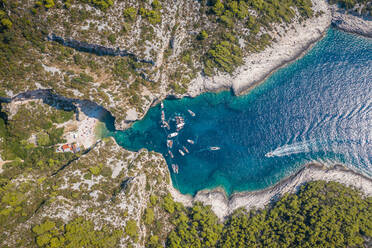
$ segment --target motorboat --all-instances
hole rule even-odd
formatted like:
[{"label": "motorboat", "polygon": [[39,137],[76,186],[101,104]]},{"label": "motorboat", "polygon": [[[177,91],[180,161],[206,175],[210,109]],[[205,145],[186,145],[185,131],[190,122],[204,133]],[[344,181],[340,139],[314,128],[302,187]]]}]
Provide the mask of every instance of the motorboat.
[{"label": "motorboat", "polygon": [[195,117],[195,113],[189,109],[188,110],[189,114],[194,117]]},{"label": "motorboat", "polygon": [[163,124],[162,127],[166,127],[169,131],[170,130],[170,126],[169,125],[166,121],[162,121]]},{"label": "motorboat", "polygon": [[165,115],[164,110],[162,110],[161,115],[161,119],[164,123],[165,119]]},{"label": "motorboat", "polygon": [[184,151],[187,153],[189,153],[189,151],[184,145],[183,147]]},{"label": "motorboat", "polygon": [[209,147],[210,150],[220,150],[220,147]]},{"label": "motorboat", "polygon": [[191,144],[194,144],[194,141],[190,139],[187,139],[187,142]]},{"label": "motorboat", "polygon": [[181,155],[184,156],[186,154],[181,150],[180,149],[178,150]]},{"label": "motorboat", "polygon": [[168,152],[171,158],[173,159],[174,157],[173,153],[169,150],[168,151]]},{"label": "motorboat", "polygon": [[274,156],[273,152],[269,152],[265,154],[265,157],[273,157]]},{"label": "motorboat", "polygon": [[185,123],[183,122],[180,123],[176,125],[176,130],[179,131],[184,127]]},{"label": "motorboat", "polygon": [[172,169],[175,174],[178,174],[178,165],[176,164],[172,164]]},{"label": "motorboat", "polygon": [[164,107],[164,105],[162,101],[160,104],[161,105],[161,109],[165,108]]},{"label": "motorboat", "polygon": [[172,148],[173,144],[173,141],[171,140],[167,140],[167,147]]},{"label": "motorboat", "polygon": [[172,138],[178,135],[178,132],[174,132],[170,134],[169,133],[168,138]]}]

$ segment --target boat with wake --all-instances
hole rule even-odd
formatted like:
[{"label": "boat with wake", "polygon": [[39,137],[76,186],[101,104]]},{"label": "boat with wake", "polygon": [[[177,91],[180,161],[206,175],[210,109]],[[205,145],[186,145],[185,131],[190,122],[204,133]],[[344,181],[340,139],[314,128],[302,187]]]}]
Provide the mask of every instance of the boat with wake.
[{"label": "boat with wake", "polygon": [[274,156],[273,152],[269,152],[265,154],[265,157],[273,157]]},{"label": "boat with wake", "polygon": [[222,148],[215,146],[213,147],[209,147],[210,150],[215,151],[215,150],[219,150]]}]

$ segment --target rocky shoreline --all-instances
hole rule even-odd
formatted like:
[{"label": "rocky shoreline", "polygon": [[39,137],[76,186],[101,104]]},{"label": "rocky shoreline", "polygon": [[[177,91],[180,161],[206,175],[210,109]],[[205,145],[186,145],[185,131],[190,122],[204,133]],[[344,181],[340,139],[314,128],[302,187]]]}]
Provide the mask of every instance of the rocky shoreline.
[{"label": "rocky shoreline", "polygon": [[232,75],[228,74],[222,74],[212,77],[206,77],[201,74],[192,81],[188,91],[188,95],[194,97],[206,91],[218,91],[222,89],[232,89],[237,96],[245,93],[268,78],[274,72],[290,63],[299,59],[321,39],[322,39],[329,27],[332,26],[344,31],[361,35],[367,37],[372,37],[372,19],[366,17],[348,14],[343,10],[335,6],[331,6],[323,0],[313,0],[313,9],[315,14],[322,13],[318,16],[307,20],[303,22],[295,21],[290,30],[286,30],[280,27],[277,31],[271,34],[276,41],[271,46],[260,52],[252,54],[244,59],[244,64],[236,69]]},{"label": "rocky shoreline", "polygon": [[338,164],[330,166],[330,165],[315,163],[310,163],[305,166],[296,173],[282,180],[273,186],[262,190],[234,193],[229,198],[221,187],[210,190],[204,190],[200,191],[193,197],[190,195],[183,195],[172,186],[170,186],[170,191],[175,200],[182,203],[186,206],[190,206],[195,202],[201,202],[206,205],[210,205],[215,214],[222,220],[233,212],[238,208],[255,209],[263,208],[273,202],[274,202],[286,193],[294,193],[298,191],[301,186],[307,182],[321,180],[338,182],[357,189],[367,196],[372,196],[372,179],[365,176],[345,167],[345,166]]},{"label": "rocky shoreline", "polygon": [[332,18],[331,12],[328,4],[323,0],[313,0],[313,7],[314,13],[323,13],[315,17],[302,22],[295,20],[290,29],[279,27],[271,35],[276,41],[271,46],[260,52],[251,54],[244,59],[244,64],[236,69],[232,75],[228,74],[222,74],[212,77],[206,77],[200,74],[197,78],[192,81],[188,93],[191,96],[195,96],[207,91],[213,91],[222,88],[232,88],[235,94],[240,95],[253,87],[263,81],[274,72],[285,65],[298,59],[308,51],[315,43],[321,39],[331,24]]},{"label": "rocky shoreline", "polygon": [[367,37],[372,38],[372,17],[366,17],[360,16],[356,14],[349,14],[345,11],[336,7],[337,6],[331,6],[332,20],[332,25],[339,29],[344,31],[347,32],[358,34]]}]

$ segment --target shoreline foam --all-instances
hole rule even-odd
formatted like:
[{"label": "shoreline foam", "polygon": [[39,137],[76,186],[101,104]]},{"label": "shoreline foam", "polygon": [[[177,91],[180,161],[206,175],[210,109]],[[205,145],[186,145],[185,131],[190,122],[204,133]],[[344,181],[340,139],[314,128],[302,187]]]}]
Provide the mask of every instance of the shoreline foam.
[{"label": "shoreline foam", "polygon": [[198,191],[194,197],[182,194],[171,185],[170,184],[169,190],[175,201],[183,203],[186,206],[190,206],[195,202],[201,202],[206,205],[210,205],[215,214],[222,220],[239,208],[245,208],[249,210],[254,208],[258,209],[266,206],[280,198],[284,193],[294,193],[298,191],[300,186],[311,181],[323,180],[328,182],[333,181],[341,183],[347,186],[357,188],[366,196],[372,196],[372,179],[342,165],[338,164],[331,166],[325,164],[315,163],[311,163],[306,165],[296,173],[283,179],[279,182],[272,186],[261,190],[253,191],[247,191],[234,193],[229,197],[227,197],[226,192],[220,187],[210,190],[204,190]]}]

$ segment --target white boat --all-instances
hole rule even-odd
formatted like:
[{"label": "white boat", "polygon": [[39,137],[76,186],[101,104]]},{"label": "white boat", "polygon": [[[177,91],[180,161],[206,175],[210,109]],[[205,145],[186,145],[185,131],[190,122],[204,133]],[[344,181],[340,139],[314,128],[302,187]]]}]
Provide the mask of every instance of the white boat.
[{"label": "white boat", "polygon": [[163,110],[164,106],[163,102],[161,102],[161,103],[161,107]]},{"label": "white boat", "polygon": [[165,119],[165,114],[163,110],[162,110],[161,115],[161,119],[164,123]]},{"label": "white boat", "polygon": [[209,147],[210,150],[220,150],[220,147]]},{"label": "white boat", "polygon": [[274,156],[273,152],[269,152],[264,155],[267,157],[273,157]]},{"label": "white boat", "polygon": [[183,147],[184,151],[187,153],[189,153],[189,151],[184,145]]},{"label": "white boat", "polygon": [[169,154],[171,158],[174,158],[173,153],[170,151],[168,151]]},{"label": "white boat", "polygon": [[175,174],[178,174],[178,165],[176,164],[172,164],[172,169]]},{"label": "white boat", "polygon": [[163,123],[162,127],[166,127],[169,131],[170,129],[170,128],[169,124],[165,121],[161,122]]},{"label": "white boat", "polygon": [[180,149],[178,150],[181,155],[184,156],[186,154],[181,150]]},{"label": "white boat", "polygon": [[178,135],[178,132],[174,132],[170,134],[169,133],[168,138],[172,138]]},{"label": "white boat", "polygon": [[167,146],[170,148],[172,148],[173,144],[173,141],[171,140],[167,140]]},{"label": "white boat", "polygon": [[186,123],[182,122],[176,125],[176,131],[180,131],[184,126],[185,124]]},{"label": "white boat", "polygon": [[187,139],[187,142],[191,144],[194,144],[194,141],[190,139]]},{"label": "white boat", "polygon": [[186,124],[183,122],[180,123],[176,125],[177,128],[181,128]]},{"label": "white boat", "polygon": [[191,116],[195,117],[195,113],[189,109],[188,108],[188,112],[189,112]]}]

